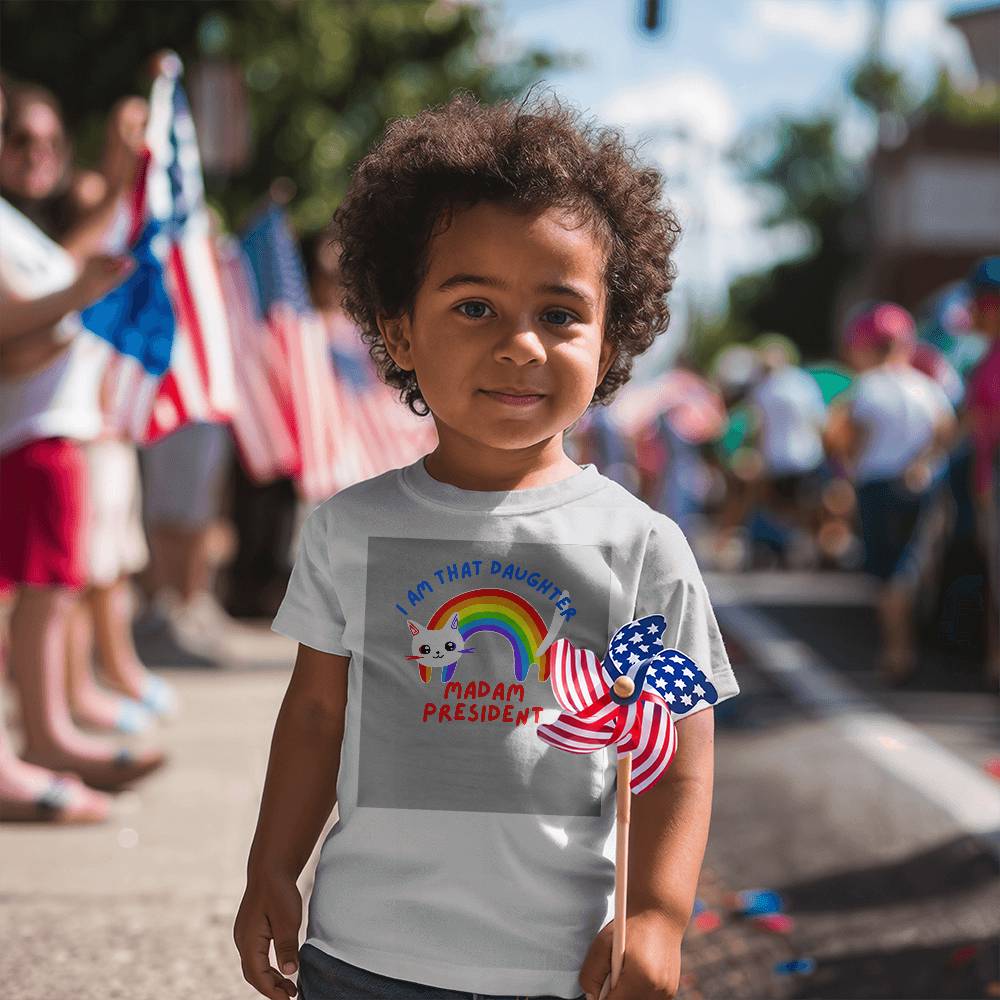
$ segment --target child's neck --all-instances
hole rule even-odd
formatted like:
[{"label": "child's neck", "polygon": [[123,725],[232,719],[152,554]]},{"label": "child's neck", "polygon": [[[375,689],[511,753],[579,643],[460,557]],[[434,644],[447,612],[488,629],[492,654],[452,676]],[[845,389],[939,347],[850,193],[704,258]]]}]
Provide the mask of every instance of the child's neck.
[{"label": "child's neck", "polygon": [[432,478],[461,489],[476,491],[508,491],[538,487],[562,481],[580,471],[580,467],[567,456],[563,448],[561,435],[551,439],[541,448],[518,450],[492,449],[471,440],[457,442],[439,441],[439,446],[423,458],[424,468]]}]

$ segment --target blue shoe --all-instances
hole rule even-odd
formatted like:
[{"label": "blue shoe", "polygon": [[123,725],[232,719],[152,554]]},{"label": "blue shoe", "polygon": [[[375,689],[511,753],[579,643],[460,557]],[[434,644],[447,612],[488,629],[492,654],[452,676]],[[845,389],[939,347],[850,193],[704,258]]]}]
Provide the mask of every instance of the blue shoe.
[{"label": "blue shoe", "polygon": [[119,711],[115,723],[115,730],[121,733],[130,735],[143,732],[150,728],[153,718],[153,713],[149,708],[134,699],[123,697],[119,699]]},{"label": "blue shoe", "polygon": [[176,714],[178,706],[178,699],[174,688],[159,676],[150,674],[146,682],[141,700],[141,704],[155,715],[161,718],[171,717]]}]

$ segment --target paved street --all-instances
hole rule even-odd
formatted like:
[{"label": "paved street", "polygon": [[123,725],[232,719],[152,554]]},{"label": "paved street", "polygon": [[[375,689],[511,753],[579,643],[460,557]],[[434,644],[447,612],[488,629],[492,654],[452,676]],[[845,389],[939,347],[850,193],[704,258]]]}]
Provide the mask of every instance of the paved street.
[{"label": "paved street", "polygon": [[[756,998],[986,998],[999,980],[1000,896],[995,841],[965,826],[966,814],[945,795],[923,792],[918,779],[896,763],[883,765],[842,714],[809,702],[796,671],[761,662],[761,649],[807,650],[859,694],[851,713],[912,724],[891,738],[904,740],[915,732],[931,741],[918,752],[983,796],[979,816],[1000,786],[981,766],[996,747],[996,699],[968,683],[944,694],[927,690],[881,693],[856,656],[840,662],[839,645],[861,644],[873,624],[870,609],[842,579],[815,580],[811,598],[802,580],[707,576],[743,694],[718,710],[717,767],[712,831],[699,894],[707,912],[692,924],[684,944],[685,1000]],[[93,829],[3,828],[0,832],[0,971],[10,1000],[173,1000],[181,995],[244,1000],[256,995],[243,983],[231,935],[273,725],[294,649],[261,626],[258,635],[239,639],[230,670],[163,667],[185,700],[182,714],[161,732],[173,758],[169,767],[117,801],[113,822]],[[753,889],[777,890],[793,923],[788,934],[769,931],[734,912],[732,892]],[[777,963],[812,961],[812,971],[779,975]]]}]

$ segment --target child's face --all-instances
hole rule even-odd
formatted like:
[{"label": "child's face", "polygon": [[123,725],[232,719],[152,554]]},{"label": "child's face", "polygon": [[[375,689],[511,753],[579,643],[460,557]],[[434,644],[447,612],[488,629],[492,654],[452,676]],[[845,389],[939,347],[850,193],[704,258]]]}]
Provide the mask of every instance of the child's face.
[{"label": "child's face", "polygon": [[[580,225],[555,208],[526,215],[490,202],[455,213],[450,226],[431,240],[427,274],[416,295],[413,314],[382,325],[387,347],[398,366],[415,372],[423,396],[434,417],[442,446],[482,456],[486,450],[546,449],[548,442],[562,453],[561,433],[582,415],[615,357],[610,343],[603,336],[605,314],[604,251],[588,225]],[[489,393],[494,389],[541,396],[523,404],[508,403]]]}]

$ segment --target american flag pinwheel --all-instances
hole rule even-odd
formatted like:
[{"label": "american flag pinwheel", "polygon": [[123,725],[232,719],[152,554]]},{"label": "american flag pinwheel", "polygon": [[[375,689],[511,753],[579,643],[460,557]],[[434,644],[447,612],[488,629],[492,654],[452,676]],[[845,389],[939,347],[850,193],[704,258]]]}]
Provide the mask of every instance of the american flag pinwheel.
[{"label": "american flag pinwheel", "polygon": [[574,753],[590,753],[615,744],[619,755],[632,754],[630,789],[638,795],[653,786],[670,766],[677,749],[677,734],[673,717],[685,715],[702,701],[714,704],[718,696],[716,689],[692,659],[679,650],[665,648],[660,641],[667,624],[663,615],[655,614],[633,620],[617,630],[602,661],[592,651],[575,647],[565,638],[554,642],[557,651],[550,679],[555,696],[563,711],[554,722],[538,725],[537,735],[550,745]]},{"label": "american flag pinwheel", "polygon": [[604,983],[599,1000],[617,985],[624,964],[627,908],[628,840],[631,793],[642,794],[660,779],[674,759],[678,744],[673,715],[684,715],[704,701],[714,705],[718,698],[717,690],[691,658],[679,650],[663,647],[661,640],[667,623],[663,615],[654,614],[633,620],[617,630],[602,662],[591,651],[574,647],[566,638],[554,641],[556,653],[550,675],[553,692],[563,711],[554,722],[537,726],[538,737],[554,747],[575,753],[590,753],[614,744],[618,750],[615,879],[615,916],[613,930],[611,971]]}]

